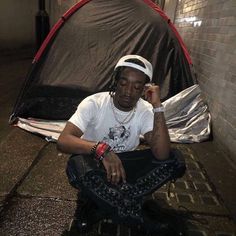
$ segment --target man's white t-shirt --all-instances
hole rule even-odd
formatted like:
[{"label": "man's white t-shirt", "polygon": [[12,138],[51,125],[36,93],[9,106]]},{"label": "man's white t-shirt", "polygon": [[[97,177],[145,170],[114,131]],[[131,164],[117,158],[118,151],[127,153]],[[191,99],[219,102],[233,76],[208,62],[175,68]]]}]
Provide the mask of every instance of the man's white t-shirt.
[{"label": "man's white t-shirt", "polygon": [[[109,92],[102,92],[87,97],[79,104],[77,110],[69,120],[72,123],[79,128],[83,132],[83,136],[81,138],[91,141],[104,141],[112,147],[113,151],[118,153],[128,151],[134,150],[139,144],[139,139],[140,135],[143,135],[148,132],[153,130],[153,123],[154,115],[152,109],[152,105],[146,101],[141,98],[138,101],[136,107],[136,111],[125,112],[120,110],[115,107],[113,103],[113,98],[109,94]],[[124,124],[117,121],[123,121],[125,120]]]}]

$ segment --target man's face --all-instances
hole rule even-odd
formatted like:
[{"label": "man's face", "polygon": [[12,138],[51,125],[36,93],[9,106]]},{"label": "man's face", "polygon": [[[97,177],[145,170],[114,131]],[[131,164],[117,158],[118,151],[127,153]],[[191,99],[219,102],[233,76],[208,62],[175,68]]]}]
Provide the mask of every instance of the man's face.
[{"label": "man's face", "polygon": [[144,89],[145,81],[146,81],[146,77],[144,73],[133,68],[127,67],[121,72],[120,78],[118,80],[117,87],[115,92],[114,101],[115,106],[119,109],[124,111],[128,111],[132,109],[134,107],[141,96]]}]

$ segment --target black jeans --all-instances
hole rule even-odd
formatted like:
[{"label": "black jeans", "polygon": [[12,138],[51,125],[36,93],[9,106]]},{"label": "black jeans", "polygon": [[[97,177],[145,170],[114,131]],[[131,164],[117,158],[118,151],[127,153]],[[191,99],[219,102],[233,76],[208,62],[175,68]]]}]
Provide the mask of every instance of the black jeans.
[{"label": "black jeans", "polygon": [[169,181],[182,177],[186,169],[184,160],[181,153],[177,150],[171,150],[170,157],[164,161],[157,160],[153,155],[150,149],[146,149],[117,154],[122,162],[125,170],[127,183],[122,183],[115,185],[107,181],[106,172],[103,166],[98,164],[91,156],[73,155],[69,159],[67,167],[67,173],[70,184],[74,187],[81,190],[91,199],[96,202],[99,207],[107,212],[110,216],[119,221],[134,221],[141,218],[142,205],[144,196],[148,195],[155,191]]}]

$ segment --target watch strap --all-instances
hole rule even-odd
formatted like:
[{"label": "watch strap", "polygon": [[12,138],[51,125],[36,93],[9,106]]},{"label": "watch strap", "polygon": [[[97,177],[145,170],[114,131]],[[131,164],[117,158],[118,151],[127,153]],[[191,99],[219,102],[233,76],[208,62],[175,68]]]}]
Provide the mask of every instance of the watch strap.
[{"label": "watch strap", "polygon": [[153,112],[156,113],[160,113],[165,111],[163,110],[165,110],[163,105],[159,106],[161,107],[153,108]]}]

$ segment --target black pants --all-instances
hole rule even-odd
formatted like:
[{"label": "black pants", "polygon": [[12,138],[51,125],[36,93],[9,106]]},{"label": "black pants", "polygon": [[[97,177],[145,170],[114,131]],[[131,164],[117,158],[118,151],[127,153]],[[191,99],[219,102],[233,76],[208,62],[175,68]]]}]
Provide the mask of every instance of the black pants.
[{"label": "black pants", "polygon": [[157,160],[153,155],[150,149],[142,150],[121,153],[117,154],[122,162],[125,170],[127,183],[122,183],[115,185],[107,181],[106,172],[102,165],[98,166],[97,162],[93,160],[92,156],[72,155],[69,160],[67,167],[67,173],[70,184],[74,187],[81,190],[91,199],[96,202],[99,207],[107,212],[110,216],[119,221],[127,221],[134,222],[141,219],[141,213],[142,209],[143,197],[150,194],[169,181],[182,177],[185,171],[185,163],[181,153],[177,150],[171,150],[169,159],[162,161]]}]

